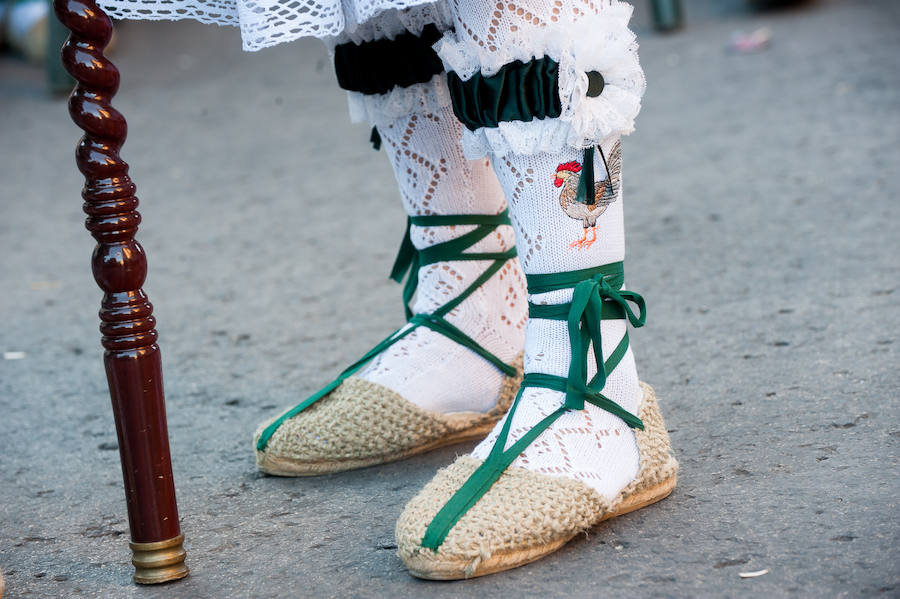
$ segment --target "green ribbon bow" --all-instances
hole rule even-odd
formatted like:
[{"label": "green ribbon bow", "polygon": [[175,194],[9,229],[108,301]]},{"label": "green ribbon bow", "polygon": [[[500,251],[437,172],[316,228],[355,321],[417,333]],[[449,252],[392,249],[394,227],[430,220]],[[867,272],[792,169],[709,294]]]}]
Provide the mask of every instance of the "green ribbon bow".
[{"label": "green ribbon bow", "polygon": [[[527,375],[533,382],[566,392],[565,408],[583,410],[585,401],[592,403],[620,417],[633,427],[642,429],[643,425],[638,418],[603,396],[600,392],[606,384],[607,376],[620,361],[628,347],[627,333],[606,362],[613,362],[604,364],[601,353],[602,343],[601,320],[627,318],[634,328],[643,326],[646,320],[646,306],[642,297],[637,293],[620,289],[624,276],[621,262],[590,270],[595,273],[589,278],[575,284],[572,301],[568,304],[554,305],[529,305],[529,317],[567,321],[571,354],[571,361],[567,378],[531,374]],[[553,290],[568,287],[572,277],[561,278],[555,275],[528,275],[530,293],[542,293],[547,291],[532,291],[536,289]],[[587,361],[591,343],[594,348],[594,355],[597,373],[589,383],[587,380]],[[636,316],[627,302],[635,302],[640,315]],[[555,277],[555,284],[546,284],[548,277]],[[579,276],[584,271],[575,271],[574,276]]]}]

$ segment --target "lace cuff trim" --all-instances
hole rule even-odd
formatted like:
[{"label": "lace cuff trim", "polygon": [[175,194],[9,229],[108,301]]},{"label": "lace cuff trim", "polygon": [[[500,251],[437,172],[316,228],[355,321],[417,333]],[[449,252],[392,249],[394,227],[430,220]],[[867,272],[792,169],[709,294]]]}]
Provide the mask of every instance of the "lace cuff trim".
[{"label": "lace cuff trim", "polygon": [[[486,76],[494,75],[505,65],[516,60],[527,62],[547,55],[559,63],[558,91],[562,109],[558,118],[537,119],[530,122],[514,121],[501,122],[497,127],[483,127],[476,130],[463,132],[463,147],[469,160],[489,152],[500,155],[511,153],[557,152],[567,147],[582,148],[590,147],[613,135],[625,135],[634,131],[634,120],[639,111],[646,83],[638,58],[635,36],[627,27],[633,9],[627,4],[613,4],[604,7],[601,15],[586,17],[574,23],[558,23],[540,30],[523,32],[520,41],[506,44],[502,52],[490,52],[460,39],[456,32],[448,32],[435,46],[447,69],[454,71],[462,80],[469,80],[477,71]],[[588,74],[591,70],[601,73],[605,83],[602,93],[595,97],[588,97]]]},{"label": "lace cuff trim", "polygon": [[382,127],[400,118],[414,114],[434,114],[449,106],[451,101],[444,79],[444,74],[440,73],[434,76],[430,81],[404,88],[396,87],[386,94],[368,95],[356,92],[348,92],[348,102],[351,121],[355,123],[366,123],[378,127]]}]

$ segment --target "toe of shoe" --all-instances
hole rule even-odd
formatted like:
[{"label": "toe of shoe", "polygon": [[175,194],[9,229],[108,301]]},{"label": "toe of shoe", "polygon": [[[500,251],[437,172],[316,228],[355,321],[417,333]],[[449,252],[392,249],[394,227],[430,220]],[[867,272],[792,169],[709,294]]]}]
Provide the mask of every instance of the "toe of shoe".
[{"label": "toe of shoe", "polygon": [[261,424],[254,435],[257,463],[263,469],[275,462],[283,464],[292,463],[298,467],[370,459],[402,452],[437,438],[446,433],[446,426],[435,415],[412,404],[397,393],[381,385],[353,377],[346,380],[334,391],[303,411],[281,423],[268,440],[264,447],[260,448],[259,440],[263,432],[277,417]]},{"label": "toe of shoe", "polygon": [[458,520],[437,550],[422,546],[422,541],[429,524],[437,513],[478,467],[482,461],[465,455],[439,473],[408,504],[398,520],[395,533],[400,557],[414,576],[433,579],[455,579],[481,575],[525,564],[553,551],[577,534],[599,521],[609,509],[609,502],[595,491],[579,481],[532,472],[519,468],[510,468],[499,478],[485,495]]}]

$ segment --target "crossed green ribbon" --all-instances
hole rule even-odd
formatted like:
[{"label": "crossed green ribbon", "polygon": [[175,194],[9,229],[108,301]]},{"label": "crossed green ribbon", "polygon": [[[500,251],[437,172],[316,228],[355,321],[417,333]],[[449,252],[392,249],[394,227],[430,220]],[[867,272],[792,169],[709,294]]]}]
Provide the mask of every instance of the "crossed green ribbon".
[{"label": "crossed green ribbon", "polygon": [[[348,378],[357,372],[376,356],[421,326],[428,328],[466,347],[494,365],[507,376],[516,376],[516,368],[502,361],[461,330],[446,320],[445,316],[502,268],[505,263],[516,256],[516,248],[503,252],[465,252],[500,225],[509,224],[508,212],[504,211],[496,215],[433,215],[409,217],[405,234],[391,272],[390,277],[399,283],[408,275],[403,291],[403,300],[407,324],[384,339],[362,357],[339,374],[337,378],[293,408],[283,414],[264,429],[257,442],[257,450],[264,451],[273,435],[285,421],[295,416],[333,391]],[[470,260],[493,260],[492,264],[457,296],[431,313],[413,314],[409,306],[417,288],[419,267],[437,262]],[[429,226],[477,225],[475,229],[457,238],[418,251],[410,240],[411,225]]]},{"label": "crossed green ribbon", "polygon": [[[587,269],[592,275],[574,285],[573,298],[569,304],[551,305],[541,305],[529,304],[529,317],[557,320],[566,320],[570,342],[571,360],[567,378],[542,376],[539,381],[551,384],[553,389],[564,386],[560,391],[566,392],[565,408],[583,410],[585,401],[593,403],[619,416],[632,427],[643,428],[640,420],[600,394],[600,390],[605,386],[607,374],[612,371],[624,355],[628,345],[627,333],[610,356],[605,365],[602,359],[602,320],[627,318],[634,328],[643,326],[646,319],[646,307],[643,298],[635,292],[619,289],[624,279],[623,263],[619,262],[593,269]],[[529,292],[533,294],[570,287],[572,279],[587,273],[583,271],[575,271],[561,275],[528,275]],[[591,343],[594,348],[594,355],[597,373],[587,382],[587,361]],[[639,310],[639,316],[635,315],[628,302],[633,302]],[[533,380],[536,374],[529,375]]]},{"label": "crossed green ribbon", "polygon": [[[490,488],[515,459],[556,420],[569,410],[581,410],[588,402],[619,417],[631,427],[643,430],[644,426],[641,419],[601,393],[607,378],[624,356],[629,344],[627,332],[610,356],[604,361],[602,355],[601,320],[626,318],[635,327],[643,326],[646,319],[645,302],[639,294],[621,289],[624,281],[624,271],[622,261],[590,269],[542,275],[526,275],[530,295],[574,287],[572,301],[566,304],[544,305],[529,303],[529,317],[567,321],[572,356],[567,377],[536,373],[526,374],[504,424],[488,456],[434,517],[423,536],[422,546],[436,551],[459,520]],[[565,400],[559,408],[547,416],[505,450],[511,424],[523,392],[527,387],[542,387],[565,393]],[[598,373],[587,382],[587,358],[592,343]],[[639,316],[632,311],[629,302],[635,303],[639,311]]]},{"label": "crossed green ribbon", "polygon": [[[399,283],[408,275],[402,294],[407,321],[413,316],[409,305],[417,289],[419,268],[436,262],[447,261],[491,260],[504,262],[516,256],[516,248],[503,252],[464,252],[492,232],[497,226],[510,224],[507,209],[496,215],[429,215],[408,217],[405,234],[391,271],[390,278]],[[478,225],[475,229],[457,238],[419,250],[413,245],[410,234],[412,226],[426,227],[459,225]],[[453,308],[469,295],[461,294]],[[503,267],[501,263],[497,268]]]}]

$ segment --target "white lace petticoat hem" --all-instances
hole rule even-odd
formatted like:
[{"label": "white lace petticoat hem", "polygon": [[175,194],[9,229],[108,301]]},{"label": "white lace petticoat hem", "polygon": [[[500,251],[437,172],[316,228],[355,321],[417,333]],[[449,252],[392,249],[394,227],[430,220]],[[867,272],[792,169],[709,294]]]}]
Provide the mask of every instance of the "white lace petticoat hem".
[{"label": "white lace petticoat hem", "polygon": [[329,38],[336,37],[383,12],[392,9],[405,9],[420,5],[433,4],[435,0],[98,0],[98,4],[113,18],[139,20],[179,20],[190,19],[209,24],[239,26],[244,50],[255,51],[304,37]]}]

